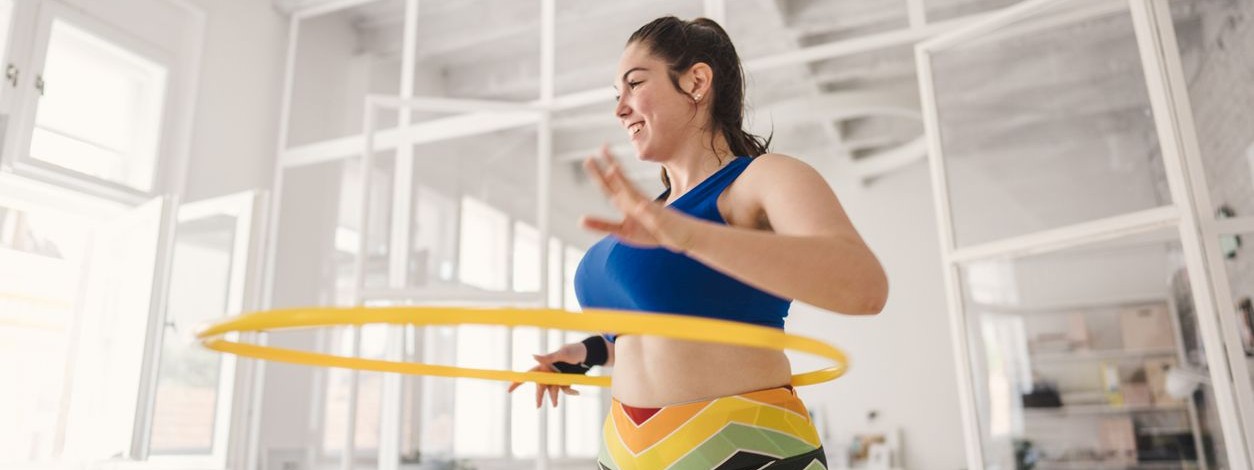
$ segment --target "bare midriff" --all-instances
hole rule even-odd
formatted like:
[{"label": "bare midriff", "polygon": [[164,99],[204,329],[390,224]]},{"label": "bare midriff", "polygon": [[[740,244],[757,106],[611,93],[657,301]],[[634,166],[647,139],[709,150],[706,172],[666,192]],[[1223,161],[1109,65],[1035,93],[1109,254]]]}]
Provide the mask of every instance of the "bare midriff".
[{"label": "bare midriff", "polygon": [[781,351],[777,350],[673,339],[654,336],[624,335],[616,340],[612,392],[613,396],[625,405],[652,408],[716,398],[788,385],[791,380],[791,368],[787,356]]}]

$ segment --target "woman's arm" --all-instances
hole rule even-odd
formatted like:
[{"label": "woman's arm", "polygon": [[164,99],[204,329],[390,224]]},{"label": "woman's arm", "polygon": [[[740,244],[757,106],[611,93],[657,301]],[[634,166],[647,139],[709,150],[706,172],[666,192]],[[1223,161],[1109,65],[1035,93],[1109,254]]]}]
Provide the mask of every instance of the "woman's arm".
[{"label": "woman's arm", "polygon": [[782,297],[795,299],[824,309],[847,314],[875,314],[881,311],[887,299],[888,282],[881,265],[853,227],[836,196],[827,183],[812,167],[797,159],[779,154],[766,154],[756,158],[738,181],[766,215],[773,232],[733,227],[685,217],[690,230],[678,250],[743,282]]},{"label": "woman's arm", "polygon": [[766,218],[773,231],[746,229],[708,222],[667,207],[644,196],[623,174],[607,147],[602,146],[600,160],[589,157],[584,166],[605,192],[611,203],[625,215],[617,221],[586,215],[582,221],[584,227],[616,236],[625,243],[640,247],[659,246],[688,255],[728,275],[765,291],[837,312],[849,314],[877,314],[886,302],[888,287],[887,278],[879,262],[857,233],[827,182],[810,166],[794,158],[778,154],[766,154],[758,157],[735,183],[746,189],[749,203]]}]

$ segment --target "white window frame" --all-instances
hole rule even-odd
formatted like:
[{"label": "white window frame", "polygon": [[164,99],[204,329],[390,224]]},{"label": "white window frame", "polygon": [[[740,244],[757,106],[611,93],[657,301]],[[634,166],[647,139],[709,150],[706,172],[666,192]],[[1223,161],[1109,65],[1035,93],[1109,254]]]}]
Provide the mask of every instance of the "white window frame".
[{"label": "white window frame", "polygon": [[[0,105],[0,112],[6,119],[0,122],[0,130],[5,137],[0,143],[0,149],[6,156],[13,140],[11,132],[7,132],[9,123],[15,119],[16,97],[21,89],[26,89],[33,76],[28,66],[30,45],[36,23],[37,2],[17,0],[3,0],[11,3],[12,12],[6,29],[9,36],[4,48],[0,50],[0,56],[4,59],[0,66]],[[11,66],[16,75],[12,82],[6,77]],[[4,162],[0,159],[0,170]]]},{"label": "white window frame", "polygon": [[[25,70],[13,96],[13,118],[9,120],[3,158],[3,167],[19,175],[55,184],[79,192],[134,205],[175,189],[169,177],[170,169],[180,167],[172,160],[179,145],[176,133],[171,131],[178,128],[178,120],[187,118],[181,112],[179,94],[187,92],[180,84],[185,81],[180,63],[171,52],[57,0],[42,0],[38,5],[28,50]],[[35,87],[35,77],[41,76],[46,61],[52,27],[55,21],[62,21],[166,68],[168,74],[162,105],[159,134],[153,173],[152,189],[143,191],[118,183],[68,169],[32,158],[29,154],[40,93]],[[22,47],[22,41],[14,41],[16,47]]]},{"label": "white window frame", "polygon": [[[184,455],[151,455],[151,430],[155,409],[157,369],[153,371],[152,392],[148,399],[149,412],[145,417],[148,430],[143,435],[145,452],[150,463],[180,468],[222,469],[227,467],[228,454],[237,446],[247,445],[232,437],[246,434],[248,412],[255,404],[256,397],[250,395],[251,370],[247,360],[240,361],[235,355],[224,354],[219,369],[212,451],[208,454]],[[255,309],[256,293],[251,280],[255,278],[258,243],[263,224],[256,217],[265,213],[266,194],[256,191],[242,192],[184,204],[178,208],[177,220],[182,222],[224,213],[236,219],[232,248],[225,316],[237,315]],[[235,406],[238,400],[243,406]]]}]

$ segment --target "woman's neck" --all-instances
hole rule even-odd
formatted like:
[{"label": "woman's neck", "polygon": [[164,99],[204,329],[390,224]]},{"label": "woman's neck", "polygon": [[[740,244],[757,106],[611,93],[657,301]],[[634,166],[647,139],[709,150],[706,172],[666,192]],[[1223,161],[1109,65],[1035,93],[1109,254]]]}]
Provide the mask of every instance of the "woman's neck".
[{"label": "woman's neck", "polygon": [[724,166],[733,156],[725,137],[720,133],[714,141],[714,149],[710,148],[710,133],[702,133],[698,139],[686,139],[688,144],[678,150],[663,164],[670,182],[670,193],[667,201],[673,201],[697,185]]}]

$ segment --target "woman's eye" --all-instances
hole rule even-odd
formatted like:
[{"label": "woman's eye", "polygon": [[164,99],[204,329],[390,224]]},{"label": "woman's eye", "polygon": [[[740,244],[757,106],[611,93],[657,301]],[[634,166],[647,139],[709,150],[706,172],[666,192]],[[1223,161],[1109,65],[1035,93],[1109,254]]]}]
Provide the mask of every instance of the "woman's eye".
[{"label": "woman's eye", "polygon": [[637,81],[635,82],[630,82],[628,83],[629,87],[633,89],[642,82],[641,81]]}]

